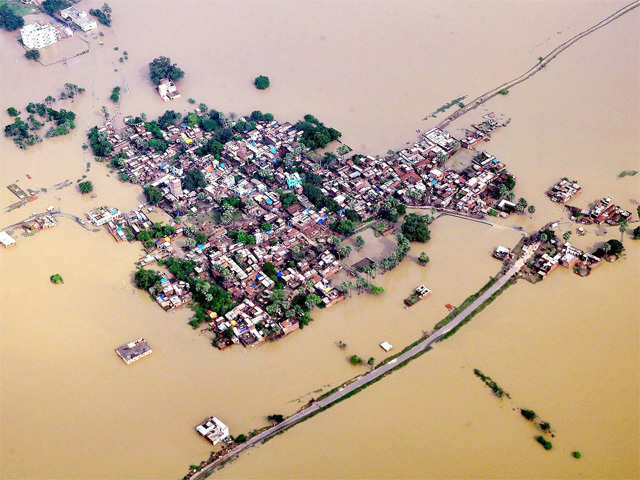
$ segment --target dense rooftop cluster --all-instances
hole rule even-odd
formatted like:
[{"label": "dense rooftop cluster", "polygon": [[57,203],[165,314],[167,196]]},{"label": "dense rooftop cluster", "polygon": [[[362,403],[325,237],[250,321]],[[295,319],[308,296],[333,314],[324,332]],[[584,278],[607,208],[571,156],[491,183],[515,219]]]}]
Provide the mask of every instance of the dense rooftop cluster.
[{"label": "dense rooftop cluster", "polygon": [[[490,118],[468,130],[460,141],[441,129],[430,129],[411,147],[382,156],[344,155],[350,151],[344,145],[334,153],[317,154],[311,150],[341,135],[308,114],[299,124],[281,123],[259,110],[234,122],[203,106],[184,117],[169,110],[156,121],[147,121],[143,116],[125,119],[126,127],[118,131],[110,124],[90,130],[89,139],[95,155],[106,160],[119,171],[120,178],[143,186],[148,202],[163,209],[175,220],[172,226],[151,223],[142,209],[124,215],[114,209],[104,209],[99,216],[117,239],[141,239],[148,251],[144,266],[157,261],[164,267],[158,272],[141,267],[136,276],[137,285],[148,290],[165,310],[193,301],[195,315],[192,326],[208,323],[218,348],[241,342],[246,346],[286,334],[308,323],[311,308],[332,306],[348,293],[345,282],[337,286],[336,275],[342,268],[357,276],[357,272],[339,261],[350,253],[339,245],[343,236],[349,236],[372,219],[386,223],[388,231],[396,231],[394,223],[405,213],[405,205],[430,205],[454,210],[465,215],[489,214],[493,207],[509,212],[508,196],[516,182],[501,162],[486,153],[478,153],[469,167],[460,172],[445,168],[445,161],[457,151],[488,138],[490,131],[501,125]],[[430,233],[419,215],[407,215],[395,250],[384,262],[383,269],[391,269],[407,254],[410,240],[427,241]],[[375,290],[363,277],[358,279],[353,288]],[[176,248],[175,237],[186,236],[183,249]]]}]

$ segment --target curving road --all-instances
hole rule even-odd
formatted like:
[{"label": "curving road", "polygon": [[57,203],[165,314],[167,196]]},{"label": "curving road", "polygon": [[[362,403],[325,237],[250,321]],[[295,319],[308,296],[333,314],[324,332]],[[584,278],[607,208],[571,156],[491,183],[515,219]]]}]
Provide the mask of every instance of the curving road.
[{"label": "curving road", "polygon": [[437,125],[438,128],[443,128],[451,122],[479,106],[500,93],[503,88],[507,90],[525,81],[540,71],[551,61],[558,55],[584,37],[607,25],[640,6],[640,0],[634,0],[588,28],[573,36],[553,49],[544,56],[539,59],[538,63],[522,74],[486,92],[469,102],[463,107],[451,114]]},{"label": "curving road", "polygon": [[205,478],[216,468],[232,460],[242,452],[268,439],[301,421],[317,413],[322,409],[343,398],[356,390],[373,382],[394,369],[398,364],[412,359],[422,353],[434,343],[441,339],[448,333],[456,327],[515,275],[537,250],[539,242],[523,248],[523,254],[519,257],[511,268],[466,308],[462,311],[447,324],[408,350],[402,353],[389,362],[372,370],[358,378],[348,385],[287,418],[282,422],[262,432],[257,434],[233,449],[227,454],[217,459],[192,476],[191,479],[198,479]]}]

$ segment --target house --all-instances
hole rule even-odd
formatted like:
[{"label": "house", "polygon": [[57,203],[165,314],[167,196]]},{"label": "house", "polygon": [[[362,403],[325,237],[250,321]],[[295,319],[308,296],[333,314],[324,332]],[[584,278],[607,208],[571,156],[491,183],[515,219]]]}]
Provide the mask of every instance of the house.
[{"label": "house", "polygon": [[200,424],[195,428],[198,433],[209,440],[214,445],[215,445],[224,440],[230,436],[229,428],[216,417],[208,417]]},{"label": "house", "polygon": [[173,81],[167,78],[162,78],[157,88],[159,94],[164,101],[174,100],[181,97],[181,95]]},{"label": "house", "polygon": [[84,32],[90,31],[97,28],[97,22],[89,17],[88,13],[77,9],[73,6],[61,10],[60,14],[63,19],[69,20],[72,22]]},{"label": "house", "polygon": [[35,23],[26,25],[20,30],[22,42],[28,49],[40,49],[55,44],[58,40],[55,27],[49,24],[43,24]]},{"label": "house", "polygon": [[4,231],[0,231],[0,244],[6,248],[10,248],[15,246],[16,242],[8,233]]}]

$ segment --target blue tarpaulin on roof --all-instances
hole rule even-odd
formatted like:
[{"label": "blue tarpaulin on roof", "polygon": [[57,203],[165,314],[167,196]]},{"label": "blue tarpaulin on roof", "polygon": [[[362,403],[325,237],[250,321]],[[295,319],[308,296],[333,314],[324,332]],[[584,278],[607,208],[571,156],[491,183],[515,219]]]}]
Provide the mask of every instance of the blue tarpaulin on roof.
[{"label": "blue tarpaulin on roof", "polygon": [[435,179],[434,181],[433,179],[430,183],[432,184],[430,185],[435,185],[436,183]]},{"label": "blue tarpaulin on roof", "polygon": [[276,278],[280,278],[284,275],[283,274],[282,272],[278,272],[276,276],[278,277]]},{"label": "blue tarpaulin on roof", "polygon": [[265,232],[269,235],[273,233],[273,231],[271,230],[269,230]]},{"label": "blue tarpaulin on roof", "polygon": [[254,147],[256,144],[256,143],[257,142],[253,141],[251,142]]},{"label": "blue tarpaulin on roof", "polygon": [[161,283],[164,283],[168,280],[166,278],[161,278]]},{"label": "blue tarpaulin on roof", "polygon": [[493,161],[493,163],[497,163],[500,161],[496,158],[494,158]]},{"label": "blue tarpaulin on roof", "polygon": [[202,244],[197,246],[199,247],[198,248],[201,250],[202,250],[206,247]]},{"label": "blue tarpaulin on roof", "polygon": [[342,214],[345,210],[346,209],[340,209],[340,211],[339,209],[337,213],[339,214]]},{"label": "blue tarpaulin on roof", "polygon": [[272,147],[271,149],[270,147],[270,152],[272,153],[276,153],[276,149]]},{"label": "blue tarpaulin on roof", "polygon": [[256,276],[257,279],[259,279],[263,276],[259,273],[257,273]]},{"label": "blue tarpaulin on roof", "polygon": [[266,201],[267,204],[269,204],[273,203],[271,199],[269,198],[267,198]]}]

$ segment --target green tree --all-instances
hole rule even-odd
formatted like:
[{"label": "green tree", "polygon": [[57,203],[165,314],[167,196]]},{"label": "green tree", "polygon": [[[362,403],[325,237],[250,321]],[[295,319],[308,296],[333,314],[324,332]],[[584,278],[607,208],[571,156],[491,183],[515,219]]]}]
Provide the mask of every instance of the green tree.
[{"label": "green tree", "polygon": [[0,27],[4,27],[7,31],[13,31],[23,27],[24,25],[24,19],[20,16],[14,13],[14,11],[5,3],[2,5],[0,5]]},{"label": "green tree", "polygon": [[157,272],[153,270],[147,270],[141,267],[136,271],[135,278],[135,283],[137,288],[148,290],[150,288],[160,281],[161,275]]},{"label": "green tree", "polygon": [[351,234],[356,229],[352,221],[343,219],[335,221],[331,226],[333,230],[344,235]]},{"label": "green tree", "polygon": [[342,245],[344,246],[341,246],[337,249],[338,257],[339,258],[345,259],[346,258],[351,254],[352,250],[351,246],[347,245]]},{"label": "green tree", "polygon": [[168,78],[174,82],[180,80],[184,75],[184,71],[179,68],[174,62],[172,65],[170,58],[163,56],[161,56],[154,59],[149,65],[150,76],[151,80],[155,85],[159,84],[161,79]]},{"label": "green tree", "polygon": [[186,189],[192,191],[196,190],[197,188],[206,187],[206,181],[203,174],[201,170],[194,168],[186,172],[182,180],[182,186]]},{"label": "green tree", "polygon": [[622,242],[623,240],[624,234],[626,231],[628,227],[628,221],[625,219],[620,223],[619,228],[621,235],[620,241]]},{"label": "green tree", "polygon": [[40,56],[40,54],[39,50],[35,49],[30,49],[25,52],[25,56],[28,60],[29,59],[36,61],[39,60]]},{"label": "green tree", "polygon": [[534,205],[529,205],[528,207],[528,211],[531,216],[535,213],[536,209]]},{"label": "green tree", "polygon": [[418,263],[419,261],[420,265],[425,266],[429,263],[430,260],[428,256],[425,252],[421,252],[418,258]]},{"label": "green tree", "polygon": [[153,205],[157,205],[161,201],[163,196],[161,189],[155,186],[150,185],[145,187],[143,191],[148,202]]},{"label": "green tree", "polygon": [[562,236],[564,241],[567,242],[570,238],[572,234],[572,232],[570,231],[566,231]]},{"label": "green tree", "polygon": [[270,85],[270,81],[268,77],[267,76],[259,75],[261,76],[256,77],[254,81],[254,85],[255,85],[257,89],[263,90],[269,87]]},{"label": "green tree", "polygon": [[88,138],[94,155],[99,157],[103,157],[108,155],[112,152],[112,147],[105,134],[98,130],[97,126],[95,126],[88,132]]},{"label": "green tree", "polygon": [[44,0],[41,5],[44,10],[49,14],[53,14],[60,10],[68,7],[72,4],[65,0]]},{"label": "green tree", "polygon": [[362,359],[358,356],[358,355],[354,354],[349,357],[349,362],[353,365],[359,365],[363,363]]},{"label": "green tree", "polygon": [[411,213],[406,216],[402,228],[403,235],[410,241],[427,242],[430,238],[430,232],[427,225],[427,217]]},{"label": "green tree", "polygon": [[382,287],[371,284],[369,288],[370,293],[374,294],[375,295],[380,295],[384,293],[385,291],[386,290]]},{"label": "green tree", "polygon": [[19,114],[20,116],[20,111],[13,107],[8,107],[7,110],[8,115],[12,117],[17,117]]},{"label": "green tree", "polygon": [[355,244],[357,249],[359,250],[360,249],[365,245],[365,241],[362,236],[358,235],[355,240]]},{"label": "green tree", "polygon": [[82,194],[86,194],[92,192],[94,188],[92,182],[90,181],[83,181],[78,184],[79,189]]},{"label": "green tree", "polygon": [[120,90],[121,90],[119,86],[112,88],[112,92],[110,98],[114,103],[117,103],[119,101],[120,95]]}]

